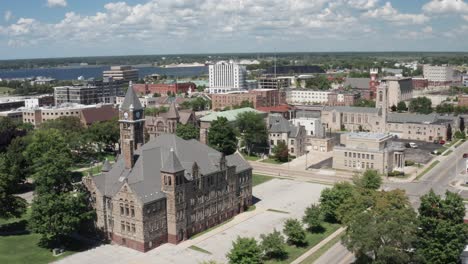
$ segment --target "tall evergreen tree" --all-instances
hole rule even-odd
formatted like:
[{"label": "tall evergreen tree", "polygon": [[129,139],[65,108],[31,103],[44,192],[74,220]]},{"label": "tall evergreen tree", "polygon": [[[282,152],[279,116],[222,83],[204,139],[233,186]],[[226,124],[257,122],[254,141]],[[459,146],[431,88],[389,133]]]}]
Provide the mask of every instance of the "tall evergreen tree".
[{"label": "tall evergreen tree", "polygon": [[224,117],[218,117],[218,119],[212,122],[208,134],[208,144],[212,147],[226,155],[232,154],[236,151],[237,147],[237,138],[233,128],[228,122],[228,120]]}]

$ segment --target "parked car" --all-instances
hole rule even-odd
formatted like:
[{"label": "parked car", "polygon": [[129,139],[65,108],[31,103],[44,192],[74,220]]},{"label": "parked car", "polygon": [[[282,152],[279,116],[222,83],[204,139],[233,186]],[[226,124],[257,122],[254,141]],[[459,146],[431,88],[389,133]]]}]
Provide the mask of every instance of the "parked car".
[{"label": "parked car", "polygon": [[464,159],[468,158],[468,153],[464,153],[463,156],[463,158],[466,158]]},{"label": "parked car", "polygon": [[438,150],[435,150],[431,151],[431,154],[438,155],[439,154]]},{"label": "parked car", "polygon": [[412,142],[410,142],[409,145],[411,148],[417,148],[418,147],[416,143]]},{"label": "parked car", "polygon": [[443,145],[447,142],[445,140],[439,140],[439,144]]}]

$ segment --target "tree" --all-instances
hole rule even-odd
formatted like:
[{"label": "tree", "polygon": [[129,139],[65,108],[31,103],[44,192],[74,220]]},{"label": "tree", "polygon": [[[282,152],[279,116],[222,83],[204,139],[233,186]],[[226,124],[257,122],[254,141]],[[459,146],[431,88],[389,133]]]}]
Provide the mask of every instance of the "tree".
[{"label": "tree", "polygon": [[314,231],[319,231],[323,230],[322,223],[323,220],[323,216],[321,212],[320,206],[315,204],[312,204],[312,205],[306,208],[305,213],[302,220],[308,226],[309,230]]},{"label": "tree", "polygon": [[448,124],[446,134],[447,141],[451,141],[452,139],[452,129],[451,124]]},{"label": "tree", "polygon": [[306,244],[307,243],[306,238],[306,233],[300,221],[296,219],[287,219],[284,225],[284,232],[288,238],[288,242],[297,246],[302,246]]},{"label": "tree", "polygon": [[266,234],[268,235],[263,234],[260,236],[262,241],[261,242],[261,247],[266,257],[269,258],[281,259],[285,257],[287,255],[286,248],[285,239],[283,235],[278,231],[275,228],[272,233]]},{"label": "tree", "polygon": [[321,193],[320,200],[320,205],[325,221],[334,223],[338,222],[337,210],[340,205],[350,196],[351,196],[355,188],[350,184],[346,182],[340,182],[342,183],[337,183],[331,188],[324,189]]},{"label": "tree", "polygon": [[397,105],[397,111],[400,113],[406,111],[407,111],[407,107],[405,102],[403,101],[399,101]]},{"label": "tree", "polygon": [[287,146],[285,142],[281,141],[278,141],[277,145],[273,147],[273,149],[272,151],[274,155],[275,160],[279,161],[280,162],[287,162],[289,158],[289,151]]},{"label": "tree", "polygon": [[115,145],[119,142],[120,136],[120,129],[119,124],[117,118],[107,121],[97,122],[94,123],[88,128],[87,133],[92,142],[99,146],[99,153],[103,147],[107,147],[115,150]]},{"label": "tree", "polygon": [[369,169],[368,168],[361,176],[357,175],[356,174],[353,178],[353,183],[358,187],[366,189],[375,190],[379,189],[382,183],[382,178],[379,172],[375,170]]},{"label": "tree", "polygon": [[28,138],[26,137],[18,137],[13,139],[4,154],[4,160],[3,165],[0,166],[0,170],[7,174],[8,174],[14,189],[17,190],[20,184],[24,182],[29,174],[29,169],[30,165],[26,159],[24,155],[24,151],[26,150]]},{"label": "tree", "polygon": [[17,217],[21,216],[25,212],[26,206],[26,201],[23,199],[14,195],[16,188],[16,179],[9,174],[9,169],[6,164],[5,155],[0,155],[0,218],[4,218]]},{"label": "tree", "polygon": [[233,247],[227,255],[230,264],[257,264],[262,263],[262,253],[261,249],[254,238],[244,238],[238,237],[237,240],[232,243]]},{"label": "tree", "polygon": [[305,87],[308,88],[313,88],[321,90],[326,90],[330,89],[331,85],[331,83],[327,78],[325,75],[317,75],[316,77],[310,78],[305,80]]},{"label": "tree", "polygon": [[391,111],[394,112],[398,111],[397,110],[397,107],[394,103],[391,107]]},{"label": "tree", "polygon": [[363,99],[361,98],[355,101],[354,106],[359,107],[371,107],[375,108],[375,101]]},{"label": "tree", "polygon": [[34,198],[33,201],[30,219],[28,223],[31,231],[41,234],[41,243],[45,246],[51,247],[62,246],[62,240],[77,230],[82,222],[93,218],[94,213],[88,206],[88,199],[83,192],[79,192],[73,193],[71,192],[57,193],[44,193]]},{"label": "tree", "polygon": [[245,112],[238,115],[236,121],[237,128],[241,135],[242,140],[246,147],[248,154],[250,155],[252,150],[255,146],[262,145],[266,145],[268,138],[268,132],[264,118],[261,115],[254,112]]},{"label": "tree", "polygon": [[237,147],[237,139],[234,130],[225,117],[218,117],[218,119],[212,122],[208,134],[208,144],[212,147],[226,155],[232,154],[236,151]]},{"label": "tree", "polygon": [[464,119],[463,117],[460,117],[459,124],[459,128],[461,132],[465,132],[465,128]]},{"label": "tree", "polygon": [[422,114],[428,114],[432,113],[433,109],[432,108],[432,103],[430,99],[426,97],[418,97],[411,100],[409,106],[409,110],[410,112],[414,112]]},{"label": "tree", "polygon": [[462,198],[457,194],[447,191],[443,200],[438,194],[437,196],[432,189],[429,193],[420,198],[421,204],[419,208],[419,222],[418,237],[416,251],[419,257],[428,263],[458,263],[460,255],[464,249],[468,236],[468,230],[463,221],[465,213],[465,209]]},{"label": "tree", "polygon": [[187,140],[194,139],[199,140],[199,129],[192,124],[179,124],[177,125],[176,134],[177,136],[185,140]]},{"label": "tree", "polygon": [[13,139],[18,136],[25,134],[18,129],[18,125],[9,118],[7,117],[0,117],[0,152],[4,151]]},{"label": "tree", "polygon": [[347,229],[342,241],[349,251],[353,252],[358,260],[357,263],[361,263],[362,261],[380,263],[410,263],[414,257],[412,252],[416,239],[416,234],[417,226],[416,215],[403,191],[398,190],[387,192],[376,192],[374,206],[355,214],[347,225]]}]

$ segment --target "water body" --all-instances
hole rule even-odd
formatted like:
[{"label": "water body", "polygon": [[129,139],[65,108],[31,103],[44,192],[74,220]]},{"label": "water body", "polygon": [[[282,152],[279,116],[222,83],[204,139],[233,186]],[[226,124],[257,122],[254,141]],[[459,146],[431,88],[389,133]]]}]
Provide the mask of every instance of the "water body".
[{"label": "water body", "polygon": [[[103,71],[110,69],[110,66],[87,66],[85,67],[73,67],[51,68],[17,69],[19,70],[0,70],[0,78],[24,78],[41,76],[54,78],[60,80],[72,80],[77,79],[80,75],[87,79],[90,78],[94,78],[101,79]],[[154,74],[166,75],[173,78],[177,77],[181,78],[186,77],[200,76],[208,73],[208,67],[204,66],[199,67],[178,67],[172,68],[150,67],[136,67],[139,71],[140,79],[147,75]]]}]

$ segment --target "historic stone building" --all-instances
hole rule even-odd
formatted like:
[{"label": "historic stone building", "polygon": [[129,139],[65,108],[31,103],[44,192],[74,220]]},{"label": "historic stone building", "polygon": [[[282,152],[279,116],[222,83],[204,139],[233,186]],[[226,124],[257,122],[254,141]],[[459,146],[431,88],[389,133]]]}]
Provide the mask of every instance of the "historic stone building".
[{"label": "historic stone building", "polygon": [[177,110],[175,102],[173,102],[166,113],[161,113],[156,116],[147,116],[145,119],[145,129],[149,136],[150,141],[151,140],[163,134],[176,134],[177,124],[191,124],[198,128],[198,122],[194,112],[190,110],[182,111]]},{"label": "historic stone building", "polygon": [[305,127],[302,125],[295,125],[291,122],[286,119],[280,114],[270,114],[268,118],[268,137],[270,149],[270,154],[273,154],[273,150],[280,142],[284,142],[288,148],[288,154],[298,157],[304,155],[306,150],[306,141],[307,133]]},{"label": "historic stone building", "polygon": [[97,214],[96,226],[102,230],[112,242],[141,251],[147,251],[164,243],[178,243],[193,235],[222,222],[243,211],[252,204],[252,167],[237,153],[227,156],[195,140],[185,141],[172,134],[164,134],[144,144],[144,111],[133,89],[128,89],[125,99],[119,111],[121,138],[121,154],[112,166],[107,161],[103,166],[101,175],[87,176],[82,180],[92,196],[92,204]]}]

